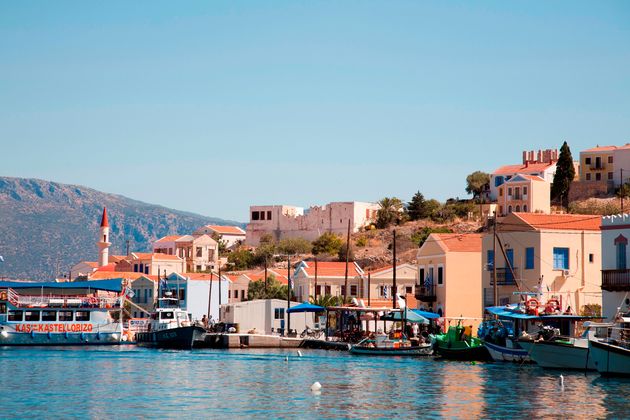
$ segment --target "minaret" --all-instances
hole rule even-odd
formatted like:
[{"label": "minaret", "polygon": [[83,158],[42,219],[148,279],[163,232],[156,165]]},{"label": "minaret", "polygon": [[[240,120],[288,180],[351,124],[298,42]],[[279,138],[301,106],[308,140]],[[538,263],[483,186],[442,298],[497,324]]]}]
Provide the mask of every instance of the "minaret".
[{"label": "minaret", "polygon": [[107,213],[106,209],[104,206],[100,228],[100,235],[98,243],[99,253],[99,257],[98,266],[100,267],[104,266],[108,264],[108,260],[109,248],[112,245],[109,241],[109,227]]}]

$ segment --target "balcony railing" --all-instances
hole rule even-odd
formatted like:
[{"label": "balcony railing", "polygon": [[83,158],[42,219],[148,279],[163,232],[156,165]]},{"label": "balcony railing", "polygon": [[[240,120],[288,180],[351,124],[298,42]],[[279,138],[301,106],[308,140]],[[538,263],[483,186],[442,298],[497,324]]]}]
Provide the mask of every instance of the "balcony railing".
[{"label": "balcony railing", "polygon": [[605,170],[606,166],[606,165],[602,163],[603,164],[591,164],[589,168],[591,169],[589,170]]},{"label": "balcony railing", "polygon": [[622,269],[618,270],[602,270],[602,290],[611,291],[630,291],[630,269]]},{"label": "balcony railing", "polygon": [[[497,286],[511,286],[516,285],[516,283],[513,275],[509,268],[505,267],[496,269],[497,281]],[[490,285],[494,287],[494,273],[491,265],[489,265],[488,270],[490,274]],[[512,270],[516,273],[519,269],[513,266]]]},{"label": "balcony railing", "polygon": [[436,291],[436,285],[431,285],[427,287],[420,285],[416,285],[415,291],[415,295],[416,299],[425,302],[434,302],[437,300]]}]

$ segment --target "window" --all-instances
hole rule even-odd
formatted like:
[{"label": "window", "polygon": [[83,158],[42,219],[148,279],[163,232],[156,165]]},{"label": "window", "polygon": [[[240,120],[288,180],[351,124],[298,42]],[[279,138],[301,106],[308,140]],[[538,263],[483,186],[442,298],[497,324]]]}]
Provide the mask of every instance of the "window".
[{"label": "window", "polygon": [[608,172],[608,180],[612,180],[613,178],[613,172]]},{"label": "window", "polygon": [[183,289],[179,289],[179,300],[185,300],[186,296],[185,295],[185,289],[181,288]]},{"label": "window", "polygon": [[406,286],[406,290],[405,288],[406,294],[412,294],[413,292],[413,287],[411,286]]},{"label": "window", "polygon": [[42,321],[50,322],[51,321],[56,321],[56,311],[42,311]]},{"label": "window", "polygon": [[271,211],[267,211],[267,220],[271,220],[272,218],[272,213]]},{"label": "window", "polygon": [[510,206],[512,205],[508,206],[508,213],[512,213],[512,206]]},{"label": "window", "polygon": [[430,266],[432,267],[429,267],[429,282],[432,283],[433,283],[434,273],[434,267]]},{"label": "window", "polygon": [[265,214],[267,214],[263,211],[261,211],[260,214],[260,220],[265,220]]},{"label": "window", "polygon": [[147,265],[149,264],[145,265],[144,270],[144,274],[147,274],[148,276],[149,272],[149,265]]},{"label": "window", "polygon": [[196,247],[196,257],[202,257],[202,251],[203,251],[202,247]]},{"label": "window", "polygon": [[596,181],[600,181],[601,179],[601,173],[596,173],[595,175],[595,179]]},{"label": "window", "polygon": [[523,194],[525,197],[528,193],[528,188],[529,187],[525,186],[523,188]]},{"label": "window", "polygon": [[133,272],[138,272],[139,268],[138,269],[138,264],[134,264],[133,268]]},{"label": "window", "polygon": [[523,208],[523,212],[527,212],[528,210],[527,209],[527,205],[524,205]]},{"label": "window", "polygon": [[241,300],[244,301],[245,299],[245,290],[241,290]]},{"label": "window", "polygon": [[201,272],[202,270],[202,266],[200,265],[196,265],[196,270],[197,272]]},{"label": "window", "polygon": [[591,174],[589,173],[587,173],[585,178],[586,178],[587,181],[590,181],[591,179]]},{"label": "window", "polygon": [[437,281],[438,285],[442,285],[444,281],[443,276],[444,269],[442,266],[438,266],[438,276]]},{"label": "window", "polygon": [[345,285],[341,285],[340,288],[340,290],[341,296],[345,296],[346,295],[345,290]]},{"label": "window", "polygon": [[499,196],[503,196],[503,188],[499,188]]},{"label": "window", "polygon": [[143,273],[144,271],[144,265],[145,264],[141,263],[139,265],[139,272]]},{"label": "window", "polygon": [[73,315],[72,311],[59,311],[58,314],[58,320],[61,321],[72,321],[73,319]]},{"label": "window", "polygon": [[525,249],[525,258],[526,256],[525,263],[525,269],[534,269],[534,249],[533,247],[529,247]]},{"label": "window", "polygon": [[350,295],[353,296],[357,296],[358,292],[358,286],[356,285],[351,285],[350,288]]},{"label": "window", "polygon": [[23,311],[14,310],[10,310],[8,314],[8,321],[14,321],[19,322],[23,321]]},{"label": "window", "polygon": [[504,179],[503,176],[499,176],[495,177],[495,187],[497,187],[503,184],[504,183]]},{"label": "window", "polygon": [[611,164],[613,163],[613,156],[608,156],[608,163]]},{"label": "window", "polygon": [[554,270],[569,270],[569,248],[553,247],[553,266]]},{"label": "window", "polygon": [[627,252],[626,254],[627,244],[624,242],[617,242],[616,247],[617,254],[616,257],[616,261],[617,269],[620,270],[625,270],[627,267],[627,256],[626,258]]},{"label": "window", "polygon": [[161,312],[160,317],[160,319],[174,319],[174,312],[170,311],[166,312]]},{"label": "window", "polygon": [[516,205],[515,211],[518,212],[520,212],[520,205]]},{"label": "window", "polygon": [[590,157],[586,157],[585,159],[585,163],[586,165],[590,165],[591,163],[591,159]]},{"label": "window", "polygon": [[492,250],[488,250],[487,253],[487,264],[488,270],[492,270],[493,269],[494,261],[494,251]]},{"label": "window", "polygon": [[25,311],[25,321],[39,321],[40,319],[40,312],[38,311]]},{"label": "window", "polygon": [[593,263],[594,261],[594,254],[590,253],[589,256],[589,263]]},{"label": "window", "polygon": [[421,284],[423,284],[425,279],[425,271],[424,267],[423,267],[419,269],[419,279]]},{"label": "window", "polygon": [[90,319],[90,312],[88,311],[76,311],[75,320],[78,321],[89,321]]},{"label": "window", "polygon": [[253,211],[252,213],[252,217],[251,217],[253,221],[255,221],[259,220],[259,212],[257,211]]},{"label": "window", "polygon": [[512,189],[510,186],[508,189],[507,195],[508,193],[508,196],[512,196]]},{"label": "window", "polygon": [[284,319],[284,313],[285,309],[283,308],[275,308],[274,311],[274,319],[278,320],[280,319]]},{"label": "window", "polygon": [[514,190],[514,199],[519,200],[521,198],[520,191],[520,187],[515,187]]}]

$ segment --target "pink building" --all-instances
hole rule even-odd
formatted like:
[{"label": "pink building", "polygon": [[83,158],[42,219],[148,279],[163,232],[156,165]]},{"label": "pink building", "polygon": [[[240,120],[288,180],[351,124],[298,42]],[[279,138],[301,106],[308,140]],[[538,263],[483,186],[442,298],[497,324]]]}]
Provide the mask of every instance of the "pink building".
[{"label": "pink building", "polygon": [[494,171],[491,175],[489,199],[493,200],[498,200],[498,188],[512,178],[519,174],[535,176],[542,178],[546,182],[551,183],[555,174],[557,161],[559,154],[557,149],[548,149],[544,150],[540,150],[536,153],[533,151],[523,151],[523,158],[521,164],[503,166]]},{"label": "pink building", "polygon": [[538,176],[527,175],[523,174],[517,174],[498,188],[498,215],[503,216],[515,212],[550,213],[550,183]]}]

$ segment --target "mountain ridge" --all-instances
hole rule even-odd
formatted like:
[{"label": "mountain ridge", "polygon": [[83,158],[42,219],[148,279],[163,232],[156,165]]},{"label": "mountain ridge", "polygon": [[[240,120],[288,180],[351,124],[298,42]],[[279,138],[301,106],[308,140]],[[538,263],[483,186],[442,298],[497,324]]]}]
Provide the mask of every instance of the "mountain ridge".
[{"label": "mountain ridge", "polygon": [[133,199],[119,194],[107,193],[88,187],[33,178],[24,178],[0,176],[0,253],[5,261],[0,263],[0,278],[20,278],[38,280],[50,280],[56,275],[67,273],[72,265],[83,260],[96,261],[98,232],[103,207],[107,207],[110,225],[111,254],[124,254],[128,239],[131,251],[148,251],[153,241],[162,236],[173,234],[186,234],[205,224],[232,225],[244,225],[238,222],[178,210]]}]

